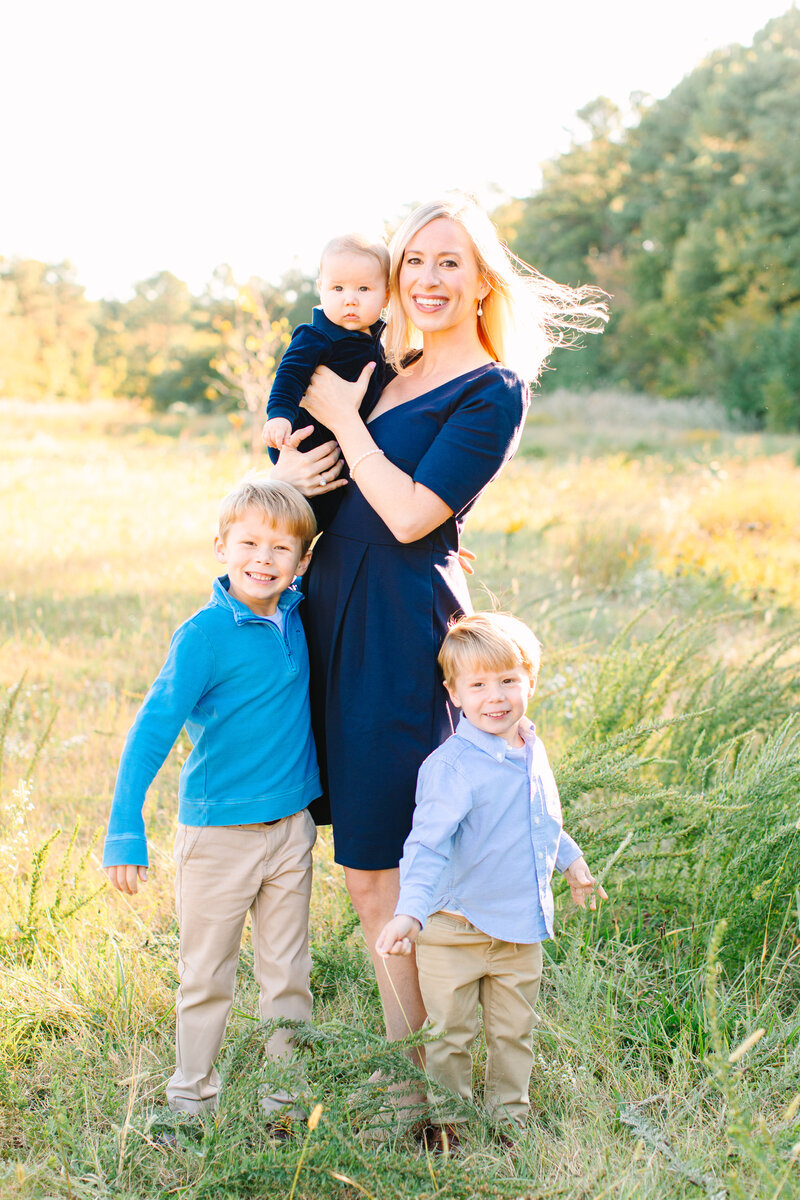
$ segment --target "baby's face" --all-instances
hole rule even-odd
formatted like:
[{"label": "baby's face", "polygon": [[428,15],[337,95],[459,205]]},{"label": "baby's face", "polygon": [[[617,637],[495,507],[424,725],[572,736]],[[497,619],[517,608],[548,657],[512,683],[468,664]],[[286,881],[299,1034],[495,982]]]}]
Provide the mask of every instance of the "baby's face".
[{"label": "baby's face", "polygon": [[318,283],[322,308],[326,316],[336,325],[356,331],[367,331],[380,317],[382,309],[389,299],[385,276],[379,262],[370,255],[347,251],[335,251],[325,255],[321,264]]}]

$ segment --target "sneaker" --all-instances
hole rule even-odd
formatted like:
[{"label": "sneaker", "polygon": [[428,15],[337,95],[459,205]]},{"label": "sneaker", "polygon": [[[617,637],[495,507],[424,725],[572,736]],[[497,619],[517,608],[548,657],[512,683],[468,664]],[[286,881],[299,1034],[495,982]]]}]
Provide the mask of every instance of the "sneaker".
[{"label": "sneaker", "polygon": [[495,1130],[494,1139],[503,1149],[510,1151],[514,1150],[517,1145],[517,1140],[509,1128],[502,1130]]},{"label": "sneaker", "polygon": [[153,1113],[144,1128],[151,1144],[161,1149],[175,1149],[192,1142],[196,1142],[202,1139],[204,1134],[204,1127],[201,1117],[197,1114],[169,1111],[165,1113]]},{"label": "sneaker", "polygon": [[450,1157],[458,1157],[462,1152],[463,1148],[461,1143],[459,1130],[457,1125],[450,1123],[446,1123],[441,1125],[429,1124],[422,1129],[421,1142],[427,1152],[435,1156]]},{"label": "sneaker", "polygon": [[174,1130],[164,1128],[153,1130],[150,1136],[150,1143],[154,1146],[160,1149],[173,1149],[177,1148],[178,1142],[177,1135]]}]

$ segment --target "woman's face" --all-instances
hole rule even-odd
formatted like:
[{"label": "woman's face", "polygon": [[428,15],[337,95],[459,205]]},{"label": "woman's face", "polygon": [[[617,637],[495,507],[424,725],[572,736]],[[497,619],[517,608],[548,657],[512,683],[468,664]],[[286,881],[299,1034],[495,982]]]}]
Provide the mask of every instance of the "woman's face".
[{"label": "woman's face", "polygon": [[478,300],[487,294],[488,286],[479,271],[473,244],[469,235],[459,223],[445,216],[431,221],[411,237],[405,251],[398,279],[401,303],[406,316],[425,334],[452,329],[467,321],[476,326]]}]

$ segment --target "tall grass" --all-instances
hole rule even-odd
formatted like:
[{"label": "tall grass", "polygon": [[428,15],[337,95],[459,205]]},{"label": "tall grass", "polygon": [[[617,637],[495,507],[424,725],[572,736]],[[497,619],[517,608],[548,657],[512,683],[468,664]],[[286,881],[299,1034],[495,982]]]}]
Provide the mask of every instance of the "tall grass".
[{"label": "tall grass", "polygon": [[[729,429],[709,408],[696,431],[690,408],[560,396],[535,411],[520,455],[479,506],[467,540],[479,553],[476,603],[493,603],[481,586],[533,623],[545,644],[545,661],[533,715],[551,751],[570,827],[612,897],[597,915],[582,914],[557,890],[558,937],[547,946],[529,1125],[512,1151],[503,1149],[479,1101],[484,1045],[475,1046],[476,1095],[461,1160],[427,1159],[390,1106],[387,1084],[414,1076],[408,1057],[384,1043],[374,978],[325,833],[320,840],[312,906],[314,1021],[295,1030],[299,1053],[283,1081],[301,1090],[315,1123],[276,1143],[258,1113],[257,1088],[277,1072],[264,1058],[248,940],[243,945],[233,1016],[223,1052],[224,1101],[217,1119],[178,1121],[164,1108],[163,1087],[171,1071],[177,933],[171,899],[177,772],[187,747],[182,738],[147,801],[152,877],[136,901],[105,890],[96,852],[124,732],[163,656],[171,629],[205,598],[215,567],[209,546],[216,500],[247,467],[247,449],[222,422],[182,425],[117,407],[5,406],[8,433],[0,450],[14,553],[2,579],[0,671],[0,881],[5,892],[0,935],[0,1194],[23,1197],[454,1197],[637,1197],[791,1197],[799,1194],[800,1094],[798,636],[785,524],[761,522],[768,567],[744,530],[735,571],[728,562],[725,531],[742,516],[713,478],[793,479],[795,445]],[[705,524],[705,561],[669,554],[713,500],[720,514]]]}]

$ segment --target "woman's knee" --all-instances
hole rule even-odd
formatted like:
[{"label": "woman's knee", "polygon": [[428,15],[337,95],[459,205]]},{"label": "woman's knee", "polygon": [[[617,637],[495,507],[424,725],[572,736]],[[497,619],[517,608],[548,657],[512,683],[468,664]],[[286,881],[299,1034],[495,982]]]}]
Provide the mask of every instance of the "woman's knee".
[{"label": "woman's knee", "polygon": [[397,869],[373,871],[345,868],[345,879],[349,894],[360,919],[368,923],[378,920],[386,921],[393,916],[399,892],[399,873]]}]

